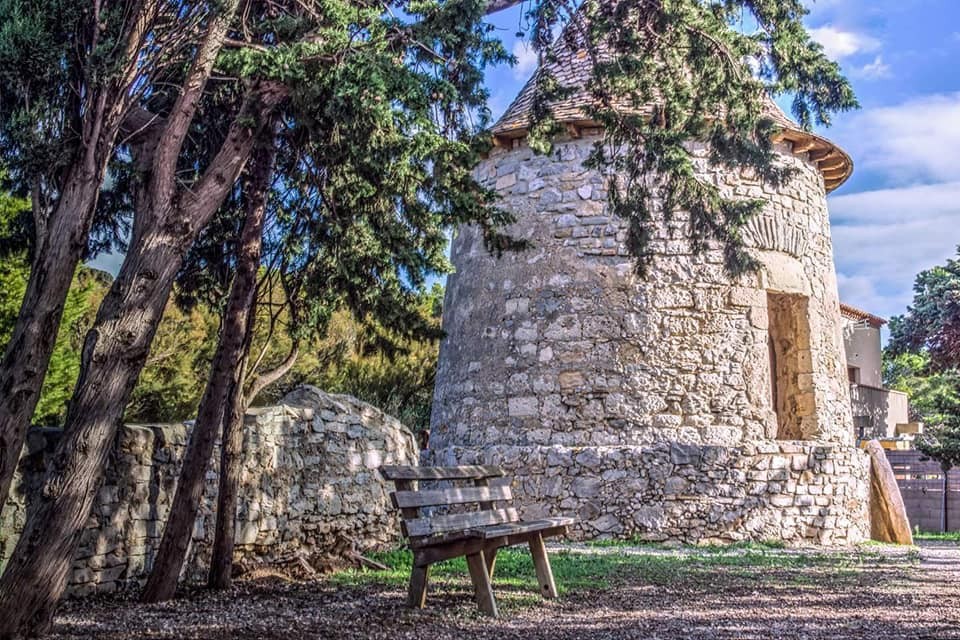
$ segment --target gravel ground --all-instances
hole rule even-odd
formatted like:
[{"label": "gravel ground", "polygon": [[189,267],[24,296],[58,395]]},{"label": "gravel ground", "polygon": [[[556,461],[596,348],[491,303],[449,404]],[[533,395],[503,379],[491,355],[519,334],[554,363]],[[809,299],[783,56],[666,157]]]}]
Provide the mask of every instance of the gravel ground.
[{"label": "gravel ground", "polygon": [[[960,546],[949,543],[927,543],[915,552],[872,546],[867,558],[850,551],[851,562],[743,566],[736,563],[684,572],[658,583],[630,570],[630,565],[601,588],[573,590],[558,601],[539,601],[514,584],[495,588],[503,616],[498,620],[483,619],[473,608],[467,579],[455,580],[430,591],[427,610],[415,611],[403,608],[403,588],[378,584],[339,586],[331,578],[297,583],[276,578],[242,581],[226,593],[195,591],[171,603],[146,606],[119,595],[66,603],[58,616],[53,639],[95,638],[99,640],[201,638],[209,640],[385,638],[561,640],[615,638],[752,638],[841,639],[845,638],[960,639]],[[571,553],[656,555],[649,549],[570,547]]]}]

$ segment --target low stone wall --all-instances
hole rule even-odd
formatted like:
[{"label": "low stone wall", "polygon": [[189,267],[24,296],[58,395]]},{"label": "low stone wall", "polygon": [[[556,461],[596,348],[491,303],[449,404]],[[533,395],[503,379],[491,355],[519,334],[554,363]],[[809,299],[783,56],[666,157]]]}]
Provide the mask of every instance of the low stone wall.
[{"label": "low stone wall", "polygon": [[453,447],[430,452],[431,464],[501,464],[514,479],[514,493],[525,519],[560,514],[579,518],[571,533],[576,539],[635,536],[644,540],[695,543],[777,540],[793,545],[846,545],[869,538],[869,458],[855,447],[810,442],[760,441],[734,447],[657,442],[648,446],[492,446],[481,449]]},{"label": "low stone wall", "polygon": [[[375,470],[382,464],[417,464],[417,450],[411,433],[400,422],[349,396],[327,394],[313,387],[304,387],[289,394],[279,406],[251,410],[246,417],[245,456],[237,521],[237,552],[245,559],[278,559],[300,552],[308,558],[352,548],[363,550],[389,545],[398,538],[399,526],[388,496],[388,487]],[[141,583],[151,567],[173,496],[189,432],[187,425],[127,426],[121,429],[106,475],[83,535],[67,593],[74,596],[108,592]],[[4,507],[0,524],[0,565],[9,557],[30,506],[30,497],[39,491],[46,462],[60,431],[52,429],[38,429],[31,432],[11,501]],[[219,452],[214,453],[214,467],[207,475],[204,497],[195,527],[185,578],[203,579],[209,562],[217,488]]]}]

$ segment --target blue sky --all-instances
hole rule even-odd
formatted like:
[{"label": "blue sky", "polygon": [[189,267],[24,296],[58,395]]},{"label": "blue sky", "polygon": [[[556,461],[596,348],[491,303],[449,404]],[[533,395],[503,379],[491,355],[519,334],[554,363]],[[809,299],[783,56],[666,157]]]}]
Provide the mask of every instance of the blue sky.
[{"label": "blue sky", "polygon": [[[945,261],[960,243],[960,0],[821,0],[807,4],[811,10],[807,23],[814,36],[839,63],[854,86],[862,109],[837,116],[833,126],[820,132],[844,148],[854,159],[855,170],[852,178],[830,196],[829,202],[840,293],[845,302],[885,317],[904,313],[912,297],[912,285],[916,272]],[[507,46],[519,60],[517,67],[493,69],[488,75],[492,110],[497,117],[507,106],[536,66],[536,56],[514,37],[522,26],[519,6],[491,17]]]}]

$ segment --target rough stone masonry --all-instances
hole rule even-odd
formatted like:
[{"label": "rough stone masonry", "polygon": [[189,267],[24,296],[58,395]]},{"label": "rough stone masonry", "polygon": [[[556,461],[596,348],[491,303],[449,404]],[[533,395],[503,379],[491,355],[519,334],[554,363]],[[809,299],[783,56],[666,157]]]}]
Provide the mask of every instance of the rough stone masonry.
[{"label": "rough stone masonry", "polygon": [[535,83],[529,83],[493,129],[498,145],[477,168],[478,177],[498,194],[500,206],[517,217],[509,232],[530,242],[532,248],[495,258],[486,251],[477,228],[460,228],[451,248],[456,273],[448,279],[443,320],[444,329],[431,422],[430,461],[438,464],[491,463],[507,467],[526,517],[545,512],[579,517],[577,537],[614,536],[693,542],[772,538],[798,544],[836,544],[860,541],[868,535],[868,459],[854,446],[826,192],[849,174],[849,158],[829,142],[800,131],[771,103],[767,111],[787,132],[776,145],[778,161],[796,170],[794,178],[782,185],[765,184],[749,173],[710,164],[705,145],[690,143],[699,179],[717,186],[725,196],[763,200],[765,209],[744,229],[744,241],[761,268],[736,278],[724,271],[722,247],[710,242],[704,251],[694,251],[687,214],[656,209],[646,278],[638,277],[626,246],[626,223],[609,213],[606,176],[582,166],[602,131],[584,115],[590,59],[559,38],[552,69],[565,84],[581,91],[554,108],[571,133],[548,155],[536,155],[524,142]]},{"label": "rough stone masonry", "polygon": [[[237,518],[237,551],[241,559],[272,561],[301,554],[307,561],[340,550],[365,550],[389,545],[398,539],[399,525],[387,493],[387,486],[376,471],[381,464],[417,464],[417,450],[411,433],[399,422],[375,408],[348,396],[327,394],[313,387],[301,387],[287,396],[279,406],[251,410],[247,415],[240,500]],[[106,475],[83,535],[67,591],[71,597],[108,592],[142,583],[152,564],[172,499],[190,428],[180,424],[148,426],[128,425],[121,429]],[[31,433],[12,497],[4,508],[0,525],[0,566],[9,557],[23,524],[30,497],[39,489],[47,454],[51,453],[58,429],[37,429]],[[213,519],[217,493],[219,453],[214,454],[184,576],[197,580],[204,580],[213,540]]]}]

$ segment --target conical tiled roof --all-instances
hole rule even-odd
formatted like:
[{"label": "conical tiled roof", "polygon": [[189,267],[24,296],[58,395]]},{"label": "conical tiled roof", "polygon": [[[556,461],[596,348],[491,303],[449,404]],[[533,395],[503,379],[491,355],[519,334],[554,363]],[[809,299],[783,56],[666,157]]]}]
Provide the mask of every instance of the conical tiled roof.
[{"label": "conical tiled roof", "polygon": [[[587,116],[587,108],[594,100],[586,87],[592,74],[593,62],[585,47],[576,43],[570,44],[568,38],[560,37],[553,45],[554,59],[546,63],[546,67],[562,86],[575,89],[570,96],[551,104],[553,117],[558,121],[570,125],[575,129],[599,126]],[[852,161],[844,151],[823,137],[804,131],[783,112],[770,98],[765,99],[767,115],[784,129],[779,138],[791,142],[795,154],[808,153],[811,161],[815,162],[823,175],[827,192],[840,186],[852,173]],[[529,79],[511,104],[491,129],[498,143],[506,143],[513,139],[525,137],[531,118],[531,111],[535,95],[538,69]],[[602,49],[598,54],[602,60],[606,55]]]}]

